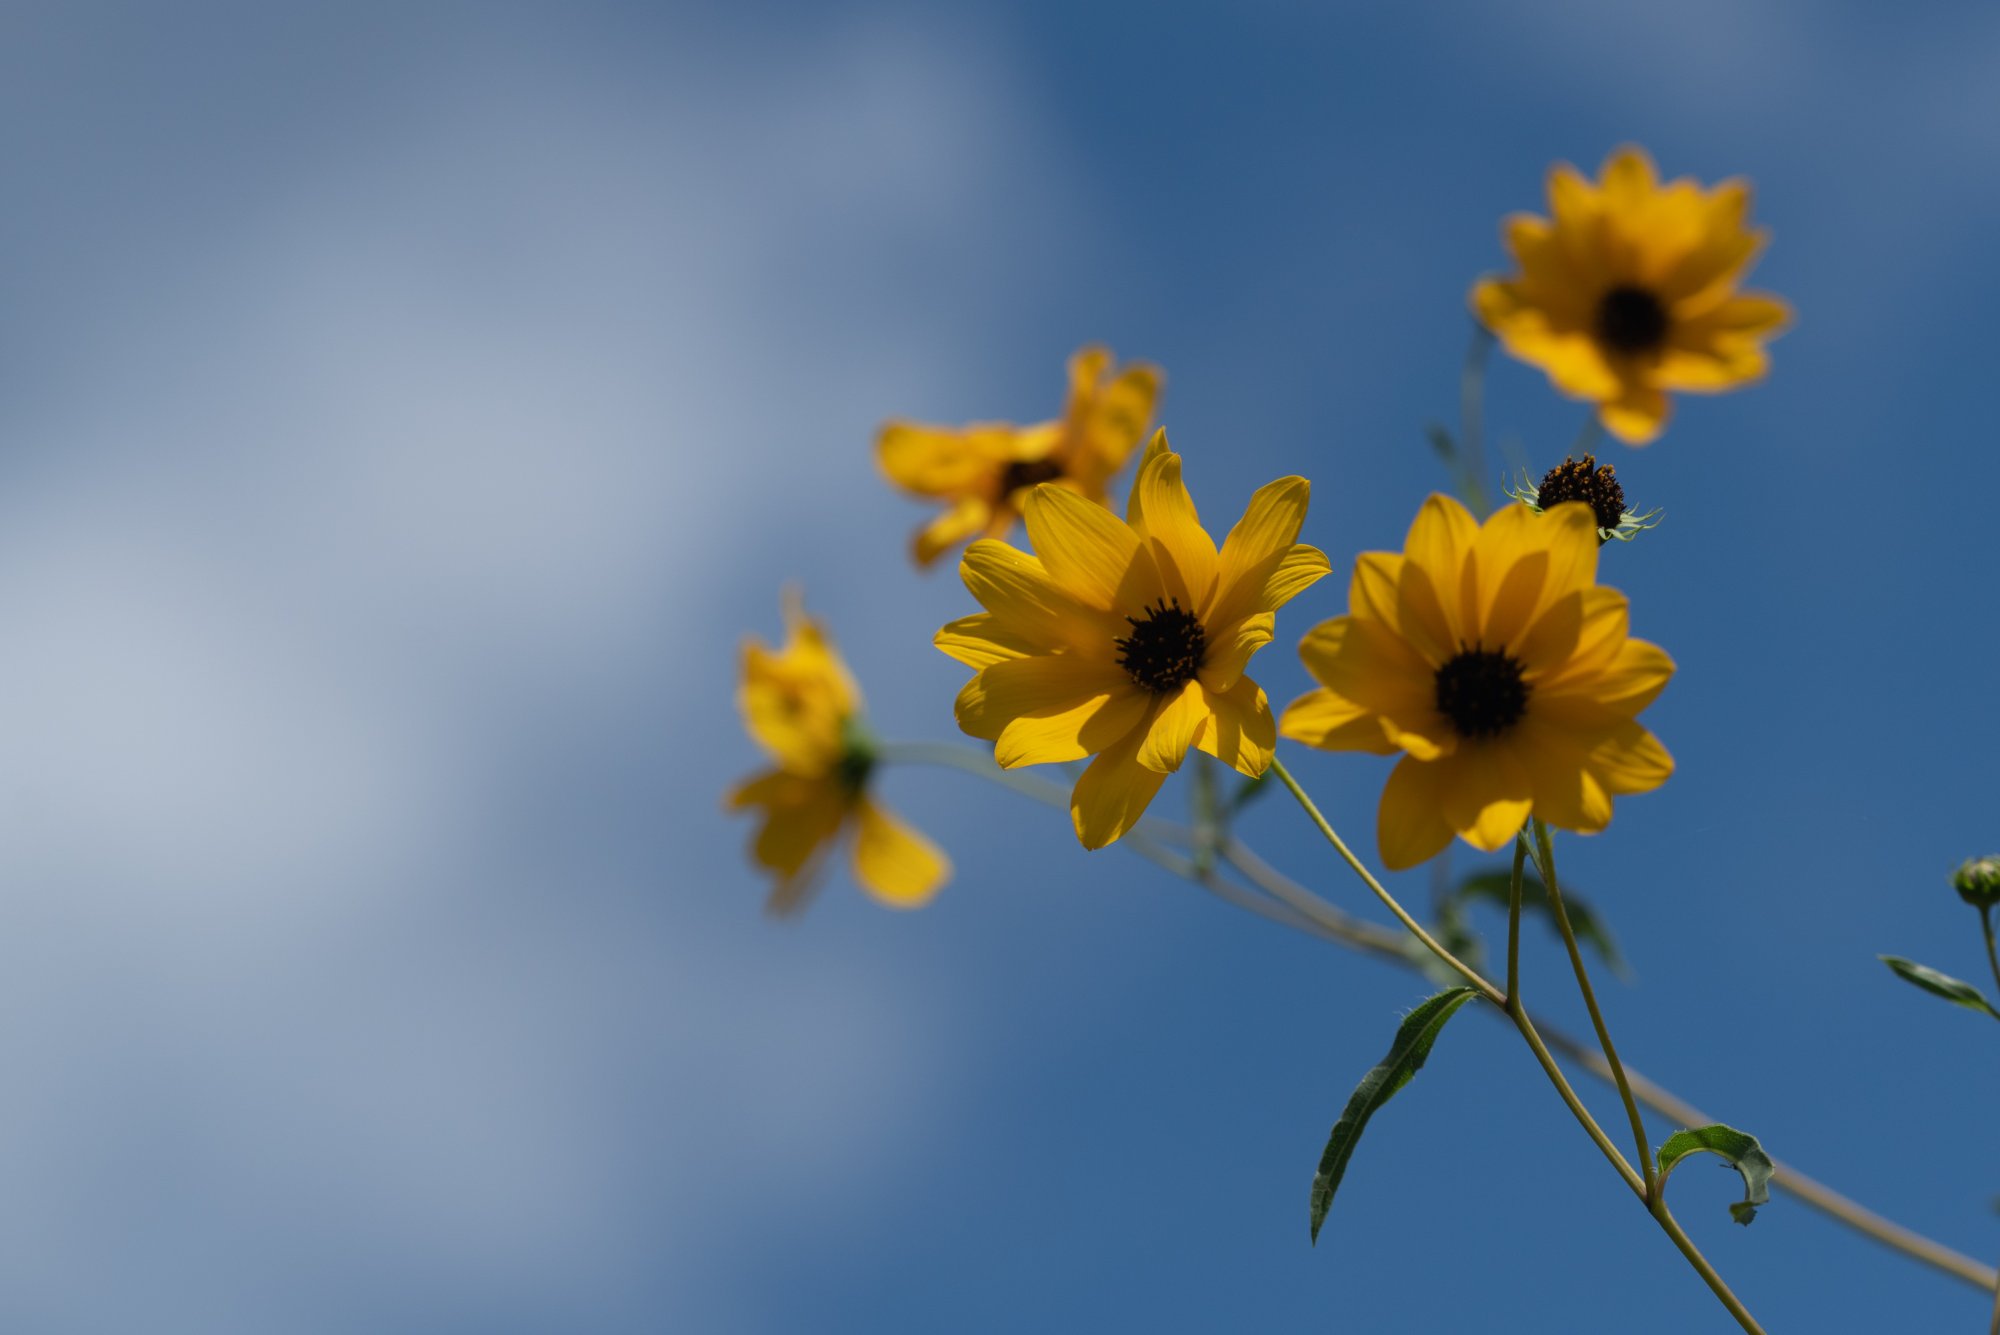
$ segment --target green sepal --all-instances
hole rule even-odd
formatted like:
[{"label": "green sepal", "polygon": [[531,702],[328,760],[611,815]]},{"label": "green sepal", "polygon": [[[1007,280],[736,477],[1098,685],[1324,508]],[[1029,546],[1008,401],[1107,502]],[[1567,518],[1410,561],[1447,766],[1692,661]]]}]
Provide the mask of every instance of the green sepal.
[{"label": "green sepal", "polygon": [[1400,1024],[1387,1056],[1361,1079],[1332,1130],[1312,1183],[1310,1198],[1310,1236],[1314,1244],[1360,1137],[1374,1113],[1407,1084],[1425,1062],[1440,1031],[1461,1006],[1478,995],[1472,987],[1459,986],[1432,996],[1409,1013]]},{"label": "green sepal", "polygon": [[1966,1008],[2000,1019],[2000,1014],[1977,987],[1924,965],[1897,956],[1879,955],[1879,959],[1901,978],[1926,991]]},{"label": "green sepal", "polygon": [[1758,1208],[1769,1202],[1769,1184],[1776,1166],[1755,1137],[1722,1124],[1713,1124],[1705,1127],[1677,1131],[1660,1148],[1657,1155],[1661,1191],[1665,1188],[1666,1179],[1681,1160],[1693,1153],[1706,1152],[1718,1155],[1739,1172],[1745,1183],[1745,1200],[1729,1205],[1730,1216],[1739,1224],[1747,1226],[1754,1220]]}]

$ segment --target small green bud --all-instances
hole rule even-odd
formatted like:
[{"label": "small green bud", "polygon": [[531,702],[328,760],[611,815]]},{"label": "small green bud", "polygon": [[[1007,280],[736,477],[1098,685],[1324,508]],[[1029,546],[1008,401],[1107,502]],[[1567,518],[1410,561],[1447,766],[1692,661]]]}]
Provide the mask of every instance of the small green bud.
[{"label": "small green bud", "polygon": [[2000,903],[2000,853],[1967,860],[1953,873],[1952,883],[1959,896],[1967,903],[1984,911]]}]

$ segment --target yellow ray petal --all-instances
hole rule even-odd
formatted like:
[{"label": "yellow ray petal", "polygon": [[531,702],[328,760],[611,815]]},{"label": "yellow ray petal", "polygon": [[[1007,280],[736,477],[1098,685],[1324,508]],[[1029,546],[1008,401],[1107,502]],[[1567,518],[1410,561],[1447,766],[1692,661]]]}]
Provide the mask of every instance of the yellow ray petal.
[{"label": "yellow ray petal", "polygon": [[1406,756],[1395,766],[1384,789],[1378,812],[1377,832],[1379,852],[1386,868],[1394,872],[1417,866],[1437,854],[1451,842],[1454,831],[1443,815],[1441,788],[1448,761],[1424,763]]},{"label": "yellow ray petal", "polygon": [[1115,841],[1139,821],[1166,776],[1138,763],[1137,751],[1144,739],[1144,730],[1136,729],[1123,740],[1098,756],[1080,777],[1072,792],[1072,821],[1080,842],[1088,849],[1099,849]]},{"label": "yellow ray petal", "polygon": [[1378,715],[1328,689],[1322,688],[1303,695],[1288,706],[1279,720],[1278,728],[1281,735],[1320,749],[1339,751],[1360,751],[1383,755],[1392,754],[1400,749],[1386,737]]},{"label": "yellow ray petal", "polygon": [[1211,722],[1197,737],[1195,746],[1247,776],[1256,777],[1268,769],[1274,754],[1277,729],[1265,692],[1249,678],[1240,678],[1229,691],[1209,696]]},{"label": "yellow ray petal", "polygon": [[1404,552],[1407,561],[1423,572],[1439,599],[1441,610],[1451,630],[1449,640],[1471,642],[1471,625],[1458,601],[1462,568],[1476,538],[1478,526],[1467,509],[1454,498],[1435,493],[1426,499],[1406,536]]},{"label": "yellow ray petal", "polygon": [[1023,717],[1046,718],[1062,714],[1094,701],[1101,702],[1115,694],[1128,694],[1138,689],[1113,665],[1064,654],[1035,656],[1001,661],[982,669],[961,689],[954,706],[957,723],[968,735],[997,741],[1008,725]]},{"label": "yellow ray petal", "polygon": [[1207,694],[1198,680],[1190,680],[1173,693],[1157,697],[1144,738],[1136,754],[1141,765],[1164,774],[1178,771],[1187,751],[1204,732],[1212,716]]},{"label": "yellow ray petal", "polygon": [[1079,760],[1103,750],[1143,723],[1154,703],[1152,695],[1133,686],[1128,680],[1121,680],[1103,693],[1093,695],[1069,707],[1017,716],[1002,729],[996,742],[995,760],[1003,768]]},{"label": "yellow ray petal", "polygon": [[945,428],[898,421],[884,425],[877,437],[877,463],[886,477],[896,485],[917,495],[937,497],[957,496],[979,488],[992,471],[993,463],[988,447],[992,432],[1008,430],[993,424],[967,429]]},{"label": "yellow ray petal", "polygon": [[1587,766],[1609,793],[1616,795],[1640,794],[1656,789],[1672,776],[1674,764],[1670,754],[1648,730],[1635,722],[1627,720],[1617,723],[1607,738],[1591,750]]},{"label": "yellow ray petal", "polygon": [[1271,482],[1254,493],[1241,520],[1229,532],[1222,547],[1212,603],[1204,613],[1204,620],[1216,624],[1228,623],[1257,610],[1275,610],[1261,605],[1267,582],[1292,552],[1309,503],[1310,485],[1305,478],[1290,476]]},{"label": "yellow ray petal", "polygon": [[1554,729],[1529,718],[1508,741],[1528,773],[1533,787],[1533,813],[1554,826],[1580,833],[1596,833],[1606,826],[1614,813],[1612,799],[1585,764],[1588,747]]},{"label": "yellow ray petal", "polygon": [[1023,512],[1032,543],[1052,579],[1081,602],[1093,608],[1137,610],[1165,595],[1156,565],[1131,527],[1109,512],[1068,491],[1043,484],[1030,494]]},{"label": "yellow ray petal", "polygon": [[1600,404],[1599,417],[1606,430],[1627,444],[1644,446],[1658,437],[1671,414],[1671,404],[1662,391],[1649,384],[1627,383],[1616,398]]},{"label": "yellow ray petal", "polygon": [[1208,632],[1208,648],[1198,675],[1203,685],[1212,692],[1224,692],[1233,687],[1245,669],[1251,656],[1273,638],[1276,617],[1265,611]]},{"label": "yellow ray petal", "polygon": [[1181,457],[1170,452],[1150,453],[1134,481],[1129,506],[1139,517],[1132,526],[1150,545],[1169,596],[1193,614],[1204,606],[1217,571],[1216,547],[1199,522],[1197,512],[1181,476]]},{"label": "yellow ray petal", "polygon": [[951,862],[935,844],[880,806],[865,799],[858,806],[853,868],[857,881],[879,901],[894,908],[915,908],[927,903],[950,876]]},{"label": "yellow ray petal", "polygon": [[1050,650],[1068,648],[1112,657],[1112,641],[1128,629],[1123,621],[1078,600],[1070,591],[1058,585],[1039,559],[1003,543],[984,539],[970,544],[961,559],[960,574],[970,594],[994,616],[998,624],[1022,641]]},{"label": "yellow ray petal", "polygon": [[919,566],[928,566],[946,551],[969,539],[988,527],[994,518],[993,507],[981,496],[966,496],[915,534],[912,544],[912,556]]},{"label": "yellow ray petal", "polygon": [[1470,845],[1492,853],[1506,846],[1525,823],[1531,809],[1534,790],[1530,773],[1515,756],[1510,746],[1491,740],[1461,746],[1448,763],[1440,789],[1444,818]]},{"label": "yellow ray petal", "polygon": [[933,644],[947,655],[968,666],[979,669],[1004,660],[1025,657],[1042,651],[1046,648],[1010,629],[993,613],[978,613],[957,619],[940,629],[934,636]]}]

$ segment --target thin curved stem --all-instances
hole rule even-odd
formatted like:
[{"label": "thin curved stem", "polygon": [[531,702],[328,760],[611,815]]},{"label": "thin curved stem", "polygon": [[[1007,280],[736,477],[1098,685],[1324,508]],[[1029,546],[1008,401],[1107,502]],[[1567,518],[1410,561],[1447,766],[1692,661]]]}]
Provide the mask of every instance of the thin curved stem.
[{"label": "thin curved stem", "polygon": [[1598,1004],[1575,934],[1560,892],[1548,826],[1537,816],[1532,821],[1539,857],[1539,863],[1549,903],[1568,953],[1572,967],[1594,1028],[1630,1122],[1644,1178],[1646,1199],[1650,1202],[1656,1198],[1657,1191],[1649,1141],[1642,1117]]},{"label": "thin curved stem", "polygon": [[1505,1008],[1506,998],[1498,989],[1441,944],[1389,893],[1351,851],[1284,765],[1274,757],[1270,769],[1287,788],[1323,836],[1350,868],[1405,927],[1428,949],[1495,1005]]},{"label": "thin curved stem", "polygon": [[2000,954],[1996,954],[1995,932],[1993,926],[1991,905],[1981,907],[1981,918],[1985,947],[1990,967],[1997,986],[2000,986]]},{"label": "thin curved stem", "polygon": [[[1162,847],[1162,839],[1187,843],[1191,833],[1171,822],[1148,816],[1123,841],[1144,858],[1223,899],[1286,926],[1407,969],[1420,968],[1403,933],[1341,910],[1266,862],[1240,841],[1227,837],[1221,851],[1223,859],[1255,887],[1281,902],[1273,905],[1221,877],[1196,875],[1191,862]],[[1876,1243],[1989,1294],[2000,1288],[2000,1270],[1882,1216],[1783,1160],[1776,1160],[1772,1186]],[[941,765],[993,781],[1060,810],[1068,807],[1068,793],[1064,787],[1000,769],[986,755],[949,742],[882,745],[877,754],[884,762]],[[1702,1126],[1718,1120],[1628,1065],[1623,1070],[1635,1098],[1659,1114],[1683,1126]],[[1522,1009],[1537,1037],[1604,1083],[1614,1083],[1611,1068],[1597,1048]],[[1512,1021],[1507,1011],[1497,1009],[1489,1013]],[[1140,831],[1149,837],[1132,841]]]},{"label": "thin curved stem", "polygon": [[1519,988],[1519,945],[1524,869],[1526,846],[1523,836],[1517,833],[1514,843],[1509,895],[1506,989],[1510,1013],[1521,1008]]},{"label": "thin curved stem", "polygon": [[1744,1330],[1752,1335],[1764,1335],[1763,1329],[1691,1240],[1668,1209],[1663,1196],[1655,1195],[1649,1203],[1649,1211],[1688,1261]]}]

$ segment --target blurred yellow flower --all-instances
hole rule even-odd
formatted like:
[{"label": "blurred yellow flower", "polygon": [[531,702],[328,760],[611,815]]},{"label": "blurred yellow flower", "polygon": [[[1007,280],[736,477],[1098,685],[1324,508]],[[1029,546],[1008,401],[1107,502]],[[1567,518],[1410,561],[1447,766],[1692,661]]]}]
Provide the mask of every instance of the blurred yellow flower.
[{"label": "blurred yellow flower", "polygon": [[914,536],[913,554],[919,565],[928,565],[944,552],[977,535],[1000,539],[1010,532],[1028,488],[1047,481],[1069,488],[1098,505],[1108,504],[1107,483],[1122,467],[1150,423],[1162,380],[1158,368],[1137,362],[1115,371],[1110,351],[1094,346],[1082,349],[1069,359],[1069,396],[1062,420],[1023,427],[1002,423],[978,423],[957,429],[892,421],[881,430],[877,443],[878,463],[891,482],[918,496],[946,501],[948,509]]},{"label": "blurred yellow flower", "polygon": [[946,625],[934,639],[940,650],[978,671],[956,699],[956,719],[966,734],[992,741],[1001,767],[1095,758],[1073,788],[1071,813],[1078,837],[1087,848],[1102,848],[1129,830],[1192,745],[1253,776],[1268,768],[1277,736],[1266,693],[1242,673],[1252,653],[1272,639],[1275,610],[1330,571],[1323,553],[1295,542],[1308,505],[1309,483],[1286,477],[1259,490],[1219,551],[1201,525],[1181,477],[1181,460],[1155,435],[1134,481],[1125,522],[1071,489],[1040,485],[1027,496],[1023,512],[1036,557],[992,539],[971,543],[959,568],[969,591],[987,610]]},{"label": "blurred yellow flower", "polygon": [[1584,502],[1566,502],[1539,516],[1520,503],[1502,509],[1480,526],[1457,500],[1433,494],[1410,527],[1403,553],[1364,552],[1357,560],[1350,588],[1350,613],[1317,626],[1299,646],[1306,668],[1323,686],[1292,703],[1281,720],[1282,735],[1324,749],[1404,754],[1389,778],[1377,816],[1381,857],[1391,870],[1415,866],[1440,852],[1456,834],[1486,852],[1504,848],[1532,813],[1557,826],[1590,834],[1611,820],[1614,796],[1650,792],[1673,773],[1671,756],[1634,717],[1664,688],[1675,666],[1659,647],[1630,637],[1626,596],[1595,584],[1599,547],[1596,517]]},{"label": "blurred yellow flower", "polygon": [[1566,163],[1552,169],[1547,180],[1551,219],[1526,214],[1509,217],[1503,234],[1521,270],[1517,277],[1482,279],[1470,294],[1475,313],[1514,356],[1542,368],[1562,393],[1597,403],[1600,419],[1610,432],[1630,444],[1644,444],[1657,437],[1671,412],[1665,391],[1718,393],[1757,380],[1769,369],[1762,344],[1790,321],[1790,308],[1772,295],[1737,292],[1740,282],[1765,242],[1765,232],[1747,227],[1751,188],[1742,180],[1728,180],[1706,191],[1688,177],[1661,184],[1645,151],[1628,145],[1608,158],[1594,187]]},{"label": "blurred yellow flower", "polygon": [[786,601],[787,642],[775,653],[753,639],[744,645],[738,701],[748,731],[777,764],[737,786],[726,798],[731,809],[759,808],[763,818],[750,849],[755,862],[776,875],[767,909],[781,915],[805,904],[830,849],[850,827],[854,830],[853,869],[857,880],[881,902],[896,907],[917,907],[928,901],[950,875],[950,861],[932,844],[866,795],[875,753],[863,723],[860,692],[824,630],[789,595]]}]

